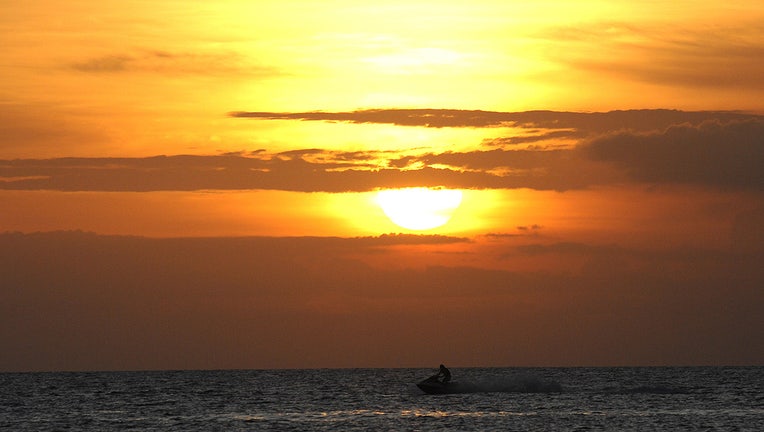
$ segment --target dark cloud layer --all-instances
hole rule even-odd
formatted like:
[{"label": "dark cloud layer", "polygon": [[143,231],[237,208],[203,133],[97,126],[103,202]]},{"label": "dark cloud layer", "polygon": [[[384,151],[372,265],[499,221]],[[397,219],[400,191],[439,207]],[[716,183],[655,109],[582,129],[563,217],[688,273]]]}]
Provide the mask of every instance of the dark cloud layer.
[{"label": "dark cloud layer", "polygon": [[644,134],[623,132],[599,138],[591,142],[584,150],[595,159],[614,163],[625,170],[635,180],[654,183],[678,183],[699,184],[717,187],[764,190],[764,121],[757,119],[725,123],[710,121],[695,125],[684,124],[673,126],[663,131]]},{"label": "dark cloud layer", "polygon": [[355,258],[367,252],[379,256],[389,244],[454,241],[459,239],[404,237],[344,239],[338,238],[189,238],[157,239],[98,235],[78,232],[0,234],[0,371],[58,370],[191,369],[299,367],[365,367],[422,366],[447,358],[462,366],[513,365],[656,365],[757,364],[764,355],[764,335],[761,251],[745,254],[684,249],[645,254],[619,247],[569,243],[524,246],[514,253],[539,258],[549,254],[573,254],[587,263],[577,272],[531,271],[525,272],[462,267],[391,268],[370,266]]},{"label": "dark cloud layer", "polygon": [[[749,190],[764,190],[764,117],[731,112],[688,112],[661,110],[620,111],[605,113],[563,113],[543,111],[516,113],[446,110],[370,110],[346,113],[238,113],[243,117],[386,123],[411,126],[490,127],[509,123],[532,130],[539,140],[562,137],[575,138],[578,144],[568,146],[542,145],[516,147],[511,137],[501,137],[478,146],[474,151],[408,154],[373,150],[349,152],[308,148],[272,153],[264,151],[208,156],[175,155],[140,158],[77,158],[0,160],[0,189],[25,189],[118,191],[267,189],[312,192],[370,191],[378,188],[424,186],[438,186],[458,188],[529,188],[543,190],[567,190],[627,182],[683,184]],[[523,135],[517,139],[527,142],[533,138]]]},{"label": "dark cloud layer", "polygon": [[390,124],[402,126],[445,127],[472,127],[477,128],[488,127],[511,126],[526,128],[569,129],[577,131],[577,135],[601,133],[622,129],[639,130],[656,130],[683,123],[697,123],[714,119],[723,121],[758,117],[741,113],[722,111],[706,111],[690,112],[674,110],[632,110],[588,113],[548,111],[502,112],[475,110],[432,109],[371,109],[346,112],[304,112],[298,113],[252,112],[241,111],[229,113],[231,117],[273,120],[300,120]]},{"label": "dark cloud layer", "polygon": [[[389,160],[389,167],[369,166],[359,168],[359,159],[348,163],[349,153],[328,151],[320,153],[325,161],[309,161],[302,157],[281,157],[278,153],[267,159],[242,155],[206,156],[179,155],[142,158],[68,158],[39,160],[25,159],[0,161],[0,189],[19,190],[108,191],[169,191],[266,189],[308,192],[333,192],[368,191],[380,188],[425,186],[459,188],[533,188],[543,190],[570,190],[604,183],[619,176],[604,165],[579,159],[575,153],[556,151],[545,152],[493,150],[457,153],[428,154]],[[450,168],[435,168],[428,166],[412,169],[406,168],[419,162],[435,165],[449,164]]]}]

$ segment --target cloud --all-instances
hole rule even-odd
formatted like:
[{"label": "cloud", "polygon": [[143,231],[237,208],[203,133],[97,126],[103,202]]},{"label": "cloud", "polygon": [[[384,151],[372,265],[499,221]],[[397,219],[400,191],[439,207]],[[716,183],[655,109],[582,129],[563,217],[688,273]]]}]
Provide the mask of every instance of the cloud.
[{"label": "cloud", "polygon": [[[390,167],[378,166],[378,162],[367,159],[367,154],[309,150],[297,151],[252,157],[243,155],[203,156],[182,155],[139,158],[80,158],[0,160],[0,188],[20,190],[109,191],[166,191],[267,189],[308,192],[336,192],[369,191],[374,189],[424,186],[458,188],[530,188],[563,190],[587,186],[602,179],[596,177],[598,170],[593,164],[587,164],[589,169],[579,172],[581,167],[567,166],[566,154],[552,152],[504,151],[429,154],[390,160]],[[452,168],[408,167],[419,162],[438,165],[447,164]]]},{"label": "cloud", "polygon": [[65,112],[58,107],[40,104],[28,104],[0,103],[0,146],[5,157],[11,157],[30,154],[30,148],[49,154],[60,154],[64,149],[78,151],[92,141],[104,142],[109,141],[109,136],[100,127],[90,127],[80,124],[82,120]]},{"label": "cloud", "polygon": [[545,132],[537,132],[526,135],[506,137],[487,139],[483,141],[482,145],[493,147],[506,147],[517,146],[523,144],[543,142],[547,141],[581,137],[583,134],[577,131],[570,129],[566,130],[563,129]]},{"label": "cloud", "polygon": [[283,75],[281,71],[274,67],[251,63],[246,57],[234,52],[176,52],[157,50],[135,50],[128,53],[113,53],[87,58],[69,65],[72,70],[91,74],[134,72],[170,74],[227,75],[255,75],[263,77],[273,77]]},{"label": "cloud", "polygon": [[312,112],[290,113],[262,112],[251,112],[241,111],[228,113],[231,117],[242,118],[255,118],[271,120],[287,119],[296,120],[331,121],[339,121],[355,123],[367,123],[390,124],[402,126],[449,127],[488,127],[499,126],[510,121],[505,113],[485,111],[452,110],[442,109],[369,109],[349,112]]},{"label": "cloud", "polygon": [[676,183],[695,184],[714,187],[764,190],[764,121],[760,119],[724,123],[717,121],[709,121],[696,125],[685,124],[672,126],[661,132],[645,133],[621,132],[595,139],[583,147],[583,151],[593,159],[613,163],[625,171],[634,180],[651,183]]},{"label": "cloud", "polygon": [[520,245],[515,248],[521,253],[531,255],[552,254],[593,255],[609,254],[620,251],[612,246],[593,246],[582,243],[570,242],[560,242],[551,244],[543,244],[539,243]]},{"label": "cloud", "polygon": [[631,110],[590,113],[547,111],[503,112],[475,110],[435,109],[369,109],[345,112],[324,112],[320,111],[288,113],[239,111],[229,113],[230,117],[270,120],[296,120],[386,124],[402,126],[436,127],[464,127],[479,128],[509,126],[530,129],[544,128],[541,137],[546,138],[545,134],[555,134],[558,138],[564,131],[575,137],[623,129],[645,131],[664,129],[674,124],[689,123],[696,124],[710,119],[727,120],[754,118],[758,116],[726,111],[699,111],[693,112],[657,109],[653,110]]},{"label": "cloud", "polygon": [[[563,130],[576,142],[564,146],[542,145],[506,148],[476,144],[477,150],[433,153],[420,148],[418,153],[383,150],[345,151],[305,148],[273,153],[262,151],[216,155],[177,155],[140,158],[77,158],[0,160],[0,189],[90,190],[97,191],[162,191],[267,189],[310,192],[316,191],[333,192],[368,191],[380,188],[423,186],[478,189],[525,188],[562,191],[629,182],[679,184],[761,191],[764,177],[760,167],[764,165],[764,121],[762,117],[732,112],[688,112],[661,110],[621,111],[606,113],[560,113],[550,112],[496,113],[444,110],[374,110],[370,120],[369,112],[284,114],[287,118],[326,120],[391,122],[411,125],[425,121],[423,111],[445,125],[498,125],[507,122],[530,128],[543,139],[556,130]],[[257,118],[274,118],[268,112]]]},{"label": "cloud", "polygon": [[[759,90],[764,89],[764,82],[760,78],[764,73],[764,26],[758,23],[734,27],[725,26],[705,27],[701,30],[674,26],[650,27],[611,22],[585,27],[567,27],[548,30],[542,35],[537,35],[540,39],[549,38],[549,56],[575,70],[586,70],[616,75],[639,81],[675,86],[710,89],[715,88],[752,89]],[[596,45],[599,56],[593,56],[589,45]]]},{"label": "cloud", "polygon": [[72,64],[72,68],[81,72],[98,73],[121,72],[127,69],[129,64],[134,61],[134,58],[126,55],[104,55],[106,56],[91,58],[81,62]]},{"label": "cloud", "polygon": [[[561,272],[552,266],[526,272],[459,266],[401,267],[398,252],[386,250],[386,245],[426,243],[431,238],[414,236],[375,238],[156,238],[107,236],[78,232],[0,234],[0,345],[5,353],[0,359],[1,371],[314,367],[410,367],[436,360],[444,354],[462,366],[555,365],[755,364],[764,354],[761,252],[748,254],[676,249],[663,254],[641,253],[618,247],[566,243],[526,249],[531,259],[545,259],[542,254],[573,253],[586,264],[574,272]],[[373,253],[375,262],[396,261],[396,265],[367,265],[360,257]],[[451,341],[444,347],[440,335]]]},{"label": "cloud", "polygon": [[733,223],[731,234],[731,239],[734,250],[742,252],[755,252],[764,253],[764,207],[760,207],[742,211],[737,215]]}]

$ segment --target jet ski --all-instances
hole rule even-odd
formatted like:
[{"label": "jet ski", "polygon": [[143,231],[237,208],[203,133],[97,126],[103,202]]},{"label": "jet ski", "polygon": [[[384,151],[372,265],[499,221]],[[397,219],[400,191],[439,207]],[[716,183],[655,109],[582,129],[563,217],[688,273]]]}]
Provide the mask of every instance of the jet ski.
[{"label": "jet ski", "polygon": [[472,390],[467,386],[462,385],[456,382],[441,382],[438,375],[434,375],[416,384],[418,388],[419,388],[426,393],[431,394],[445,394],[468,393]]}]

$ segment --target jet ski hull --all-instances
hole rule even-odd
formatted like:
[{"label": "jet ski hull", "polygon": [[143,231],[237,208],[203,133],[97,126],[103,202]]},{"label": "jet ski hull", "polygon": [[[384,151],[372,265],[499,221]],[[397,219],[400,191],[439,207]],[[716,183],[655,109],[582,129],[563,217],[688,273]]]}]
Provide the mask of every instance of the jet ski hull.
[{"label": "jet ski hull", "polygon": [[462,386],[455,382],[444,383],[428,379],[416,384],[418,388],[428,394],[445,394],[468,393],[470,390]]}]

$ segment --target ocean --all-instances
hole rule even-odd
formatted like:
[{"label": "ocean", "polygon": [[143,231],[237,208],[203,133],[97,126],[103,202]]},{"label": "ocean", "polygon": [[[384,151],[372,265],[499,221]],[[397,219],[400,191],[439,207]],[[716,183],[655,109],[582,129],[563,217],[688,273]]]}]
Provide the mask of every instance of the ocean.
[{"label": "ocean", "polygon": [[417,388],[414,383],[435,373],[437,369],[345,369],[92,372],[0,373],[0,429],[9,431],[110,430],[160,431],[308,431],[399,430],[403,431],[468,430],[564,431],[583,430],[605,431],[708,430],[764,431],[764,367],[649,367],[641,368],[450,368],[455,382],[468,383],[475,393],[428,396]]}]

